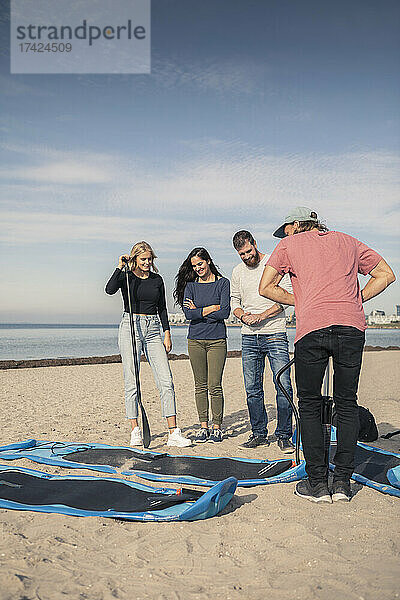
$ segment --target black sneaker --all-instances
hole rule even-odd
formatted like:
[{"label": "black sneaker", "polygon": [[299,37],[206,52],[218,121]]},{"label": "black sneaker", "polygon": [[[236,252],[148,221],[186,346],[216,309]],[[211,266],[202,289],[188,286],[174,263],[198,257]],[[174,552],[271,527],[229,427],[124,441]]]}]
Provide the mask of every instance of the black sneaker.
[{"label": "black sneaker", "polygon": [[318,503],[332,503],[332,499],[329,492],[327,482],[322,482],[312,486],[308,479],[297,482],[295,489],[295,494],[300,497]]},{"label": "black sneaker", "polygon": [[209,442],[222,442],[223,437],[222,430],[218,428],[213,428],[211,433],[208,439]]},{"label": "black sneaker", "polygon": [[198,443],[202,443],[207,442],[210,436],[210,434],[209,429],[205,428],[201,428],[198,432],[195,438],[195,442]]},{"label": "black sneaker", "polygon": [[289,438],[278,438],[277,442],[278,446],[282,452],[287,454],[292,453],[295,451],[295,447]]},{"label": "black sneaker", "polygon": [[351,494],[350,481],[338,480],[333,482],[331,493],[332,493],[332,498],[333,502],[339,502],[337,501],[348,502],[351,500]]},{"label": "black sneaker", "polygon": [[253,434],[251,434],[248,440],[239,446],[242,448],[255,448],[261,445],[269,446],[269,442],[266,436],[262,436]]}]

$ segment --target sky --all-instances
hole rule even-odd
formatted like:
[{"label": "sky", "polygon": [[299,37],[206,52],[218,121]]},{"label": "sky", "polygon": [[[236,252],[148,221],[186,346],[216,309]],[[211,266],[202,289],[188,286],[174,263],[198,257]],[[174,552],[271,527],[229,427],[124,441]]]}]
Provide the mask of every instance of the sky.
[{"label": "sky", "polygon": [[[136,241],[148,240],[158,256],[156,263],[166,283],[169,311],[176,312],[172,299],[173,281],[179,267],[193,246],[205,246],[227,277],[239,260],[230,242],[238,229],[250,229],[262,251],[271,252],[278,241],[271,234],[294,205],[312,207],[329,228],[346,232],[368,244],[379,252],[398,274],[400,270],[399,232],[400,114],[400,4],[393,0],[301,0],[152,0],[151,75],[10,75],[9,36],[9,1],[0,0],[0,211],[0,322],[67,323],[116,323],[121,315],[121,298],[104,294],[104,285],[115,268],[119,254],[127,253]],[[378,307],[390,315],[400,303],[399,282],[364,306],[367,313]]]}]

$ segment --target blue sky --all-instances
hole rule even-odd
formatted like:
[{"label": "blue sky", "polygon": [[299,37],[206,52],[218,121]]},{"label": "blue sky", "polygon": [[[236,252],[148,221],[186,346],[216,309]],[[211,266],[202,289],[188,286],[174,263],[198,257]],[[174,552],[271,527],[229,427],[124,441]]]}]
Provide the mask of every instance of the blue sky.
[{"label": "blue sky", "polygon": [[[376,1],[218,0],[153,0],[152,5],[152,75],[10,75],[8,43],[8,3],[3,1],[0,31],[3,46],[0,58],[0,158],[1,244],[0,322],[116,322],[120,314],[121,299],[107,297],[102,291],[120,253],[127,252],[135,241],[146,239],[154,248],[167,285],[169,309],[174,312],[172,300],[173,279],[181,262],[194,245],[205,245],[228,277],[237,261],[230,239],[237,229],[251,229],[263,250],[271,251],[276,243],[271,233],[293,205],[313,207],[330,228],[344,231],[375,247],[399,273],[399,124],[400,120],[399,51],[399,3],[391,0]],[[387,292],[365,306],[367,311],[380,307],[390,313],[400,301],[400,290],[397,281]]]}]

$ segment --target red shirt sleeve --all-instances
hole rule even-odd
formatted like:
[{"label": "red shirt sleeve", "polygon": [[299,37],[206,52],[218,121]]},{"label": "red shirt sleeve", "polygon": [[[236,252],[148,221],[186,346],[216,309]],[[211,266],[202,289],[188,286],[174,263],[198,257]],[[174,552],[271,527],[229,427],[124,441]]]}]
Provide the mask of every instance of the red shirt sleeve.
[{"label": "red shirt sleeve", "polygon": [[363,243],[357,240],[358,260],[358,272],[366,276],[379,263],[382,258],[378,253]]},{"label": "red shirt sleeve", "polygon": [[267,264],[277,270],[279,274],[283,275],[287,273],[291,270],[291,267],[287,252],[287,249],[285,244],[285,240],[281,240],[275,248],[267,262]]}]

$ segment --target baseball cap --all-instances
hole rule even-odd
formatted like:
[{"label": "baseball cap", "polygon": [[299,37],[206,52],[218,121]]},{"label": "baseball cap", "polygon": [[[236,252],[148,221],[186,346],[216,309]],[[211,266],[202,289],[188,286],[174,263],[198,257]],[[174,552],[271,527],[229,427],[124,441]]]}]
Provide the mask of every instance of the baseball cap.
[{"label": "baseball cap", "polygon": [[318,220],[316,212],[311,210],[310,208],[299,206],[291,210],[290,214],[286,216],[284,223],[273,233],[273,237],[282,238],[286,237],[284,230],[286,225],[295,221],[301,222],[308,221],[312,221],[317,222]]}]

